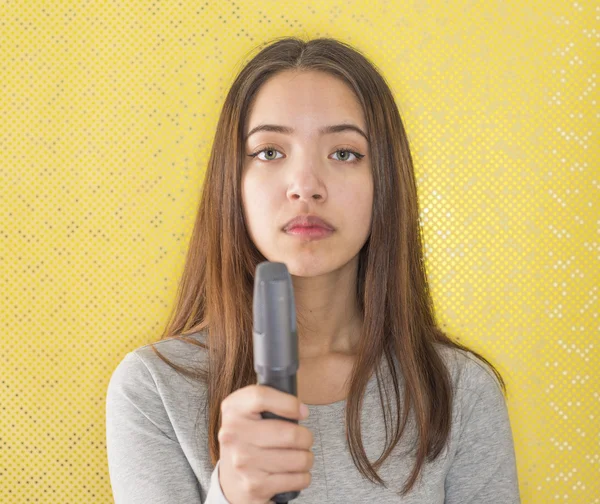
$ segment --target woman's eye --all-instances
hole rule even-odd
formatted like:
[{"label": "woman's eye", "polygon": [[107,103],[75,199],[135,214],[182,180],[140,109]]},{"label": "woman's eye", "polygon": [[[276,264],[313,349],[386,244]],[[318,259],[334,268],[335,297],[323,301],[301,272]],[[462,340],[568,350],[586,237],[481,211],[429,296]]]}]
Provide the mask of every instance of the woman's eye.
[{"label": "woman's eye", "polygon": [[[344,149],[339,149],[333,154],[344,153],[344,155],[339,157],[338,161],[346,161],[350,163],[358,161],[359,158],[364,156],[362,156],[357,153]],[[354,156],[354,160],[348,161],[348,156]]]},{"label": "woman's eye", "polygon": [[[345,162],[349,164],[356,162],[365,156],[356,152],[345,149],[339,149],[334,152],[334,155],[338,153],[338,157],[337,161]],[[275,157],[277,152],[278,153],[282,154],[276,149],[272,147],[267,147],[248,156],[252,157],[256,157],[263,153],[265,153],[266,158],[258,157],[259,160],[264,161],[271,161],[282,158]],[[354,159],[348,160],[350,156],[354,156]]]},{"label": "woman's eye", "polygon": [[276,153],[280,152],[275,149],[270,147],[261,150],[253,154],[252,156],[255,157],[264,152],[268,159],[258,158],[262,161],[271,161],[280,158],[273,157]]},{"label": "woman's eye", "polygon": [[267,159],[257,158],[263,161],[275,161],[276,159],[280,159],[282,158],[275,157],[277,152],[282,153],[275,149],[267,148],[257,152],[257,154],[261,154],[264,152]]}]

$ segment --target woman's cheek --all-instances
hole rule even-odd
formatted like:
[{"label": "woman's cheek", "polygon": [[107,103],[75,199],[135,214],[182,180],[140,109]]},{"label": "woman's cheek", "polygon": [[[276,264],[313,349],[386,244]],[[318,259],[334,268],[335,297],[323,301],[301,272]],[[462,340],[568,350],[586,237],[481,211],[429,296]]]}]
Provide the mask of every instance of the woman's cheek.
[{"label": "woman's cheek", "polygon": [[250,226],[254,229],[255,233],[265,232],[273,222],[273,216],[277,214],[277,199],[272,186],[267,180],[260,180],[254,179],[248,181],[245,192],[247,217],[250,221]]}]

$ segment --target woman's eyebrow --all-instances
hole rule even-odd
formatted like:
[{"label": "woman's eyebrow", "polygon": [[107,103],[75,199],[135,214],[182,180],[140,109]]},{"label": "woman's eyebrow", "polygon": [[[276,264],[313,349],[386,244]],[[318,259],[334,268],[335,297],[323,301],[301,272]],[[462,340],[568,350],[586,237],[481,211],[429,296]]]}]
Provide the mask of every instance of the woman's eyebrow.
[{"label": "woman's eyebrow", "polygon": [[[320,135],[336,133],[343,131],[354,131],[362,135],[369,143],[369,139],[362,129],[353,124],[338,124],[324,127],[319,129],[319,133]],[[269,124],[263,124],[255,127],[248,133],[244,139],[244,143],[253,134],[260,131],[267,131],[287,134],[291,134],[295,131],[293,128],[285,126]]]}]

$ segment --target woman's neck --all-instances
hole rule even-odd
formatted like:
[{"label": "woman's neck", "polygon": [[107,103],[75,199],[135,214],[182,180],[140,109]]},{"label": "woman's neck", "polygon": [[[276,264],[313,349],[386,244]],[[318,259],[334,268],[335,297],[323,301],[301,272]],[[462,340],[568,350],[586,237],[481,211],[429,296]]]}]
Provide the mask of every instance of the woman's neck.
[{"label": "woman's neck", "polygon": [[356,297],[356,284],[358,260],[356,258],[334,272],[314,277],[292,277],[297,316],[300,359],[307,359],[324,356],[335,353],[354,354],[359,341],[362,327],[362,319],[360,315]]}]

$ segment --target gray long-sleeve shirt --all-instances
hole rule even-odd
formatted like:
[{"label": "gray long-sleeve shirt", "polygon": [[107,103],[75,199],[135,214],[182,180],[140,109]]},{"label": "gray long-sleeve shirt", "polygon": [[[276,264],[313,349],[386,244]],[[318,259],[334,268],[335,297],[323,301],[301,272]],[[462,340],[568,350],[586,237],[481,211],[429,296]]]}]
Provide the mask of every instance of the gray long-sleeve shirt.
[{"label": "gray long-sleeve shirt", "polygon": [[[401,497],[398,493],[413,468],[415,427],[412,417],[399,443],[378,472],[389,488],[369,482],[355,467],[345,440],[345,400],[325,405],[309,405],[310,417],[299,422],[312,431],[314,439],[312,450],[314,455],[311,484],[292,502],[296,504],[320,503],[443,504],[520,503],[513,439],[505,400],[497,381],[488,368],[472,354],[439,346],[439,350],[450,370],[454,386],[453,422],[449,442],[438,459],[424,464],[421,478],[407,496]],[[178,374],[145,345],[128,353],[113,372],[107,390],[106,417],[107,453],[111,484],[116,504],[202,503],[211,504],[230,504],[223,494],[218,478],[219,462],[213,468],[208,451],[208,429],[203,407],[205,398],[204,385]],[[384,448],[385,432],[375,373],[368,383],[362,410],[362,438],[368,458],[374,463]],[[207,350],[173,338],[154,343],[159,351],[175,363],[188,367],[203,365]],[[204,341],[204,332],[189,336]],[[392,398],[392,412],[396,411]]]}]

